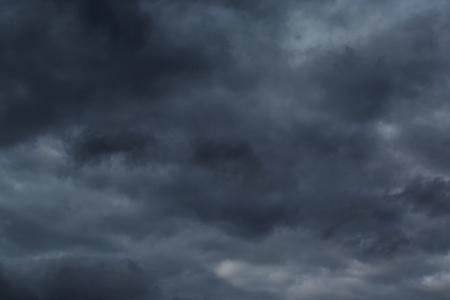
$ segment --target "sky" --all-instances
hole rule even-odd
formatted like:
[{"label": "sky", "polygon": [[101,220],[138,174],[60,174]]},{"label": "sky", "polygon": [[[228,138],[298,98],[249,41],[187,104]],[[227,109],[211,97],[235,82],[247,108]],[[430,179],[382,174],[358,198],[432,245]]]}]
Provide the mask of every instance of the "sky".
[{"label": "sky", "polygon": [[0,300],[363,300],[442,300],[450,295],[450,60],[450,2],[445,0],[127,0],[0,0]]}]

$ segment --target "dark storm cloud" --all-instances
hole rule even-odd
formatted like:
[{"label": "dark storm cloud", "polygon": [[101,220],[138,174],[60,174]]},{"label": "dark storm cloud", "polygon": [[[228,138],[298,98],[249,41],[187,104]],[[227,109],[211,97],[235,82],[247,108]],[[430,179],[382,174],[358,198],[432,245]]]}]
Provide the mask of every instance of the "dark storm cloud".
[{"label": "dark storm cloud", "polygon": [[82,163],[94,163],[111,157],[118,154],[122,154],[132,161],[143,157],[147,152],[148,148],[155,145],[156,143],[155,139],[150,136],[142,135],[136,132],[125,132],[109,134],[97,134],[87,131],[76,137],[73,142],[69,144],[69,150],[75,161]]},{"label": "dark storm cloud", "polygon": [[450,212],[450,202],[449,204],[450,189],[449,182],[441,178],[418,178],[409,183],[398,196],[398,198],[412,206],[416,210],[423,212],[431,217],[439,217],[448,215]]},{"label": "dark storm cloud", "polygon": [[20,300],[31,299],[103,299],[159,299],[159,289],[154,278],[143,270],[134,260],[110,261],[97,261],[90,258],[70,258],[46,261],[34,269],[34,278],[30,281],[26,281],[25,278],[30,278],[30,274],[22,275],[2,272],[1,283],[1,290],[2,299]]},{"label": "dark storm cloud", "polygon": [[147,31],[152,31],[152,27],[148,25],[152,20],[143,16],[139,10],[138,1],[127,1],[127,2],[100,0],[92,1],[59,1],[60,4],[69,3],[74,5],[79,17],[86,29],[93,34],[97,33],[106,37],[111,44],[111,46],[125,49],[138,49],[145,46],[147,42]]},{"label": "dark storm cloud", "polygon": [[63,298],[68,299],[139,299],[158,298],[158,288],[151,279],[146,277],[141,268],[134,261],[124,261],[119,264],[103,263],[86,263],[75,259],[74,261],[68,261],[56,262],[56,266],[50,266],[40,284],[41,292],[44,299],[54,300]]},{"label": "dark storm cloud", "polygon": [[2,299],[19,300],[37,300],[39,299],[38,295],[31,290],[30,291],[29,287],[24,286],[17,282],[12,278],[1,268],[0,271],[0,295]]},{"label": "dark storm cloud", "polygon": [[192,160],[195,163],[203,166],[225,171],[228,167],[231,172],[239,172],[239,169],[246,170],[258,169],[261,163],[251,147],[248,143],[241,141],[204,141],[200,140],[194,142]]},{"label": "dark storm cloud", "polygon": [[448,5],[443,1],[313,1],[89,0],[4,1],[0,5],[0,254],[5,265],[0,276],[0,299],[158,299],[167,300],[242,299],[443,299],[449,292],[450,219],[447,147],[449,66]]},{"label": "dark storm cloud", "polygon": [[151,17],[140,12],[137,2],[109,1],[55,1],[59,5],[54,5],[49,1],[40,4],[25,2],[10,4],[12,13],[2,18],[1,42],[3,46],[1,60],[2,74],[2,127],[9,129],[3,132],[1,142],[6,145],[19,141],[43,130],[48,131],[57,126],[65,126],[76,121],[89,107],[98,113],[117,105],[117,97],[130,101],[144,94],[147,101],[151,101],[154,94],[164,88],[164,78],[193,77],[196,73],[211,69],[210,59],[199,45],[184,43],[176,45],[167,39],[164,31],[151,22]]},{"label": "dark storm cloud", "polygon": [[328,94],[324,104],[324,109],[333,111],[339,116],[346,120],[352,120],[361,121],[378,117],[383,113],[393,91],[392,70],[389,66],[383,66],[383,62],[375,57],[366,59],[358,57],[358,51],[348,47],[341,52],[335,55],[329,64],[331,66],[321,71],[320,78],[323,82],[323,88]]}]

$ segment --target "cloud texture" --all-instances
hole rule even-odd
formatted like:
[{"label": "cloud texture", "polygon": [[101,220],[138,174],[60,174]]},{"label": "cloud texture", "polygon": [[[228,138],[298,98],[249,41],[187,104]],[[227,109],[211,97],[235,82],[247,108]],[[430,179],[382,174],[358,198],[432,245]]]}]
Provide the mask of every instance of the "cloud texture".
[{"label": "cloud texture", "polygon": [[450,6],[448,1],[292,0],[275,1],[191,0],[0,0],[0,299],[11,300],[109,299],[114,300],[251,300],[446,299],[450,291],[450,139],[450,93]]}]

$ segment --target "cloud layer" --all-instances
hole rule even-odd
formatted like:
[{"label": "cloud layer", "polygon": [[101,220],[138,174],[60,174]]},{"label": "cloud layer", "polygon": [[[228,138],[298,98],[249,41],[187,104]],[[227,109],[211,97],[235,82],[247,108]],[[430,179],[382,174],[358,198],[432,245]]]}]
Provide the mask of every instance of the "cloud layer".
[{"label": "cloud layer", "polygon": [[0,10],[0,298],[8,300],[109,299],[213,300],[240,299],[445,299],[450,287],[450,197],[449,148],[450,29],[448,1],[402,1],[336,0],[332,1],[132,0],[72,0],[18,1],[2,0]]}]

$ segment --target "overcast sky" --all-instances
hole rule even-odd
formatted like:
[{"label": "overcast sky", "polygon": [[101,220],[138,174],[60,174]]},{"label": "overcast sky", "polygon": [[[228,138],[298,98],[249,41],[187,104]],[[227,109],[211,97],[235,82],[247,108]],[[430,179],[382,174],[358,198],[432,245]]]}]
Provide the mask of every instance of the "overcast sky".
[{"label": "overcast sky", "polygon": [[0,0],[0,300],[353,300],[435,300],[446,299],[450,293],[450,6],[448,0],[5,0]]}]

